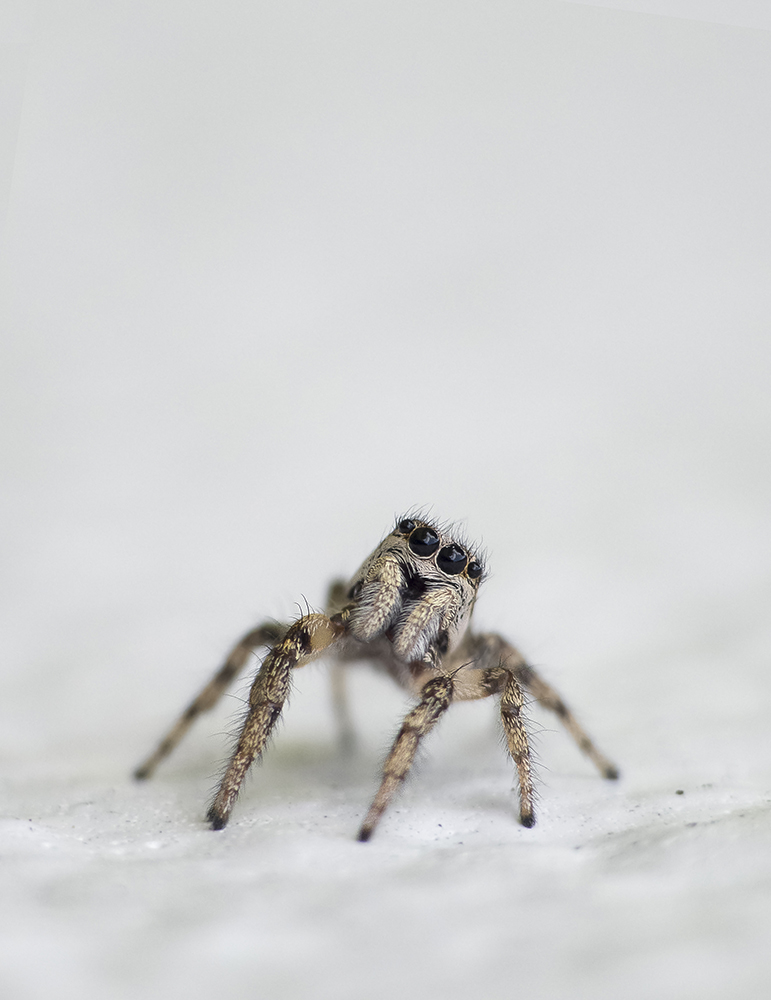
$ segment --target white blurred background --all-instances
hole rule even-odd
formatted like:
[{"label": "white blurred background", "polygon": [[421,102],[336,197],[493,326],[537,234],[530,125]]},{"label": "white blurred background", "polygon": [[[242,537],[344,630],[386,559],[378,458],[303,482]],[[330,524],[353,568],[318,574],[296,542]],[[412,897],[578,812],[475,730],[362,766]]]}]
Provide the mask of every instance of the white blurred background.
[{"label": "white blurred background", "polygon": [[[6,808],[0,850],[13,863],[2,977],[10,997],[39,998],[55,976],[63,997],[204,995],[223,985],[235,996],[457,995],[510,996],[518,983],[540,997],[667,996],[762,996],[770,971],[761,932],[771,914],[768,844],[771,548],[771,199],[771,34],[757,28],[545,0],[506,2],[40,3],[8,9],[0,42],[2,250],[3,689],[0,712]],[[464,706],[431,743],[431,755],[368,851],[351,840],[405,701],[376,679],[356,678],[363,747],[356,765],[336,758],[322,670],[303,676],[271,759],[254,778],[226,835],[208,835],[199,819],[244,687],[195,731],[154,783],[136,790],[126,776],[238,634],[262,616],[290,617],[302,599],[320,606],[329,577],[352,572],[404,508],[425,503],[487,544],[492,572],[478,609],[479,624],[512,636],[566,695],[626,773],[619,788],[596,781],[549,718],[533,713],[544,784],[541,826],[524,832],[513,821],[510,766],[496,744],[491,706]]]}]

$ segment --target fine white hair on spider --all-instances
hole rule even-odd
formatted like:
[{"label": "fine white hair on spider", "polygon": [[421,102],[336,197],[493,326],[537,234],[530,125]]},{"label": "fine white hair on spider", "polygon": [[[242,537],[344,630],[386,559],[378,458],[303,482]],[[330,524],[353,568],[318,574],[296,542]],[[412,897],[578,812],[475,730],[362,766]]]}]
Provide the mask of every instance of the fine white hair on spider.
[{"label": "fine white hair on spider", "polygon": [[343,688],[344,669],[354,662],[367,661],[382,670],[416,699],[416,706],[406,715],[384,764],[381,782],[359,831],[358,840],[367,841],[411,768],[421,740],[430,732],[452,702],[498,696],[504,735],[518,775],[521,824],[530,828],[535,822],[531,751],[523,712],[525,691],[558,716],[583,753],[590,758],[605,778],[618,778],[618,769],[598,750],[554,688],[546,683],[515,647],[497,633],[474,633],[469,624],[480,585],[486,576],[484,556],[450,525],[441,523],[421,512],[404,514],[349,581],[334,581],[330,587],[325,613],[303,613],[292,624],[264,623],[246,634],[233,648],[222,666],[182,714],[151,756],[135,772],[136,779],[147,779],[177,744],[199,714],[212,708],[245,666],[254,649],[265,645],[269,649],[250,689],[247,714],[231,757],[206,816],[215,831],[227,824],[247,770],[262,755],[289,693],[291,671],[328,652],[333,659],[333,691],[343,742],[350,744],[353,735]]}]

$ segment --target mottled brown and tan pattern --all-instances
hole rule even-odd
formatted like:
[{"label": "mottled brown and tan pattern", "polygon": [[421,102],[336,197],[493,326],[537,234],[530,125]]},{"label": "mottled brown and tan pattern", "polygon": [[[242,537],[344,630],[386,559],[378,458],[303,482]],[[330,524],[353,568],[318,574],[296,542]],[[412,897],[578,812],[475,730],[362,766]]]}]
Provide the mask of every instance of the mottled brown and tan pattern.
[{"label": "mottled brown and tan pattern", "polygon": [[453,687],[451,678],[443,675],[429,680],[422,689],[419,703],[405,718],[391,750],[384,764],[382,781],[358,834],[359,841],[367,841],[394,794],[407,775],[412,765],[421,739],[428,734],[451,703]]},{"label": "mottled brown and tan pattern", "polygon": [[525,691],[558,716],[579,747],[608,779],[618,777],[617,769],[595,746],[556,691],[535,672],[514,646],[496,634],[474,634],[468,626],[484,571],[482,557],[450,528],[406,514],[348,582],[335,581],[330,588],[325,614],[305,614],[289,625],[267,624],[248,633],[232,650],[224,664],[193,701],[154,752],[135,772],[136,778],[148,778],[201,712],[211,709],[246,664],[252,651],[262,645],[270,647],[250,689],[248,710],[234,750],[207,815],[214,830],[226,826],[247,770],[262,754],[283,709],[289,691],[291,671],[326,652],[333,657],[333,703],[344,746],[352,746],[354,735],[345,695],[344,675],[353,663],[370,662],[417,698],[417,704],[406,716],[383,767],[382,781],[359,831],[359,840],[368,840],[411,768],[420,743],[453,702],[498,696],[505,741],[518,773],[521,823],[528,827],[535,823],[531,753],[524,714]]},{"label": "mottled brown and tan pattern", "polygon": [[600,752],[556,690],[541,678],[534,668],[527,664],[521,652],[497,634],[470,635],[465,649],[470,659],[474,658],[475,667],[497,667],[511,673],[523,688],[529,692],[543,707],[555,713],[581,750],[595,765],[603,777],[610,779],[618,779],[619,773],[615,765]]},{"label": "mottled brown and tan pattern", "polygon": [[249,709],[235,749],[207,815],[213,829],[222,829],[227,823],[245,774],[255,759],[261,755],[281,712],[289,690],[291,669],[304,665],[345,635],[344,625],[321,614],[310,614],[302,617],[291,626],[284,637],[271,649],[253,683],[249,695]]},{"label": "mottled brown and tan pattern", "polygon": [[553,687],[544,682],[532,667],[524,664],[515,671],[518,679],[536,699],[539,703],[556,714],[584,754],[591,759],[604,778],[617,779],[620,775],[615,765],[597,749],[592,740],[579,724],[574,715]]},{"label": "mottled brown and tan pattern", "polygon": [[160,762],[173,751],[191,725],[200,714],[213,708],[231,684],[244,668],[251,654],[255,649],[277,642],[286,631],[288,626],[271,623],[267,623],[247,633],[232,649],[222,666],[185,710],[171,729],[163,738],[155,751],[135,770],[134,775],[137,779],[142,780],[151,777]]}]

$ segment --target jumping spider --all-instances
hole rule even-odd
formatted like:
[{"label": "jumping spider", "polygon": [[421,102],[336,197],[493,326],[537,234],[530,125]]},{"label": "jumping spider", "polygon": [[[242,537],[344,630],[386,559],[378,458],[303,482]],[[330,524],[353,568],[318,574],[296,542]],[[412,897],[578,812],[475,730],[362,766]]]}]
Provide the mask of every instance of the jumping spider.
[{"label": "jumping spider", "polygon": [[183,713],[155,751],[134,773],[139,780],[150,776],[160,761],[172,751],[196,717],[214,706],[258,646],[270,647],[250,690],[248,712],[233,753],[206,817],[215,831],[226,826],[246,772],[262,753],[288,696],[291,671],[327,651],[334,651],[337,709],[345,732],[349,726],[341,688],[342,665],[366,659],[387,673],[418,700],[416,705],[406,716],[384,764],[381,783],[358,833],[358,840],[367,841],[411,767],[419,745],[453,701],[499,696],[501,717],[508,748],[518,771],[521,824],[530,828],[535,822],[530,750],[523,714],[524,690],[555,714],[605,778],[617,778],[617,768],[596,748],[556,691],[529,666],[518,650],[497,634],[474,634],[468,625],[485,569],[481,555],[453,538],[447,527],[406,515],[367,559],[350,582],[336,581],[330,588],[326,613],[306,613],[289,625],[264,624],[245,635],[231,651],[224,664]]}]

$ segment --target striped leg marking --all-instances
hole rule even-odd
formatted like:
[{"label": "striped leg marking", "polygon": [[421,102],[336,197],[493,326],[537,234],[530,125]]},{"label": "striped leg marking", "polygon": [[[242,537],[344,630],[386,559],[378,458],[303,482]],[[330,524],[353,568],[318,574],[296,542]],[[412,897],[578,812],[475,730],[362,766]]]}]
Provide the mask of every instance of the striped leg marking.
[{"label": "striped leg marking", "polygon": [[200,714],[213,708],[246,664],[250,655],[256,648],[276,642],[286,632],[286,626],[271,623],[267,623],[246,634],[230,652],[223,665],[189,705],[161,741],[157,748],[134,772],[134,776],[138,781],[151,777],[160,762],[174,750],[192,724]]},{"label": "striped leg marking", "polygon": [[608,779],[618,779],[620,770],[605,755],[601,753],[555,689],[543,680],[531,666],[524,664],[515,668],[515,673],[520,682],[529,690],[539,703],[556,714],[581,751],[594,763],[602,776]]}]

